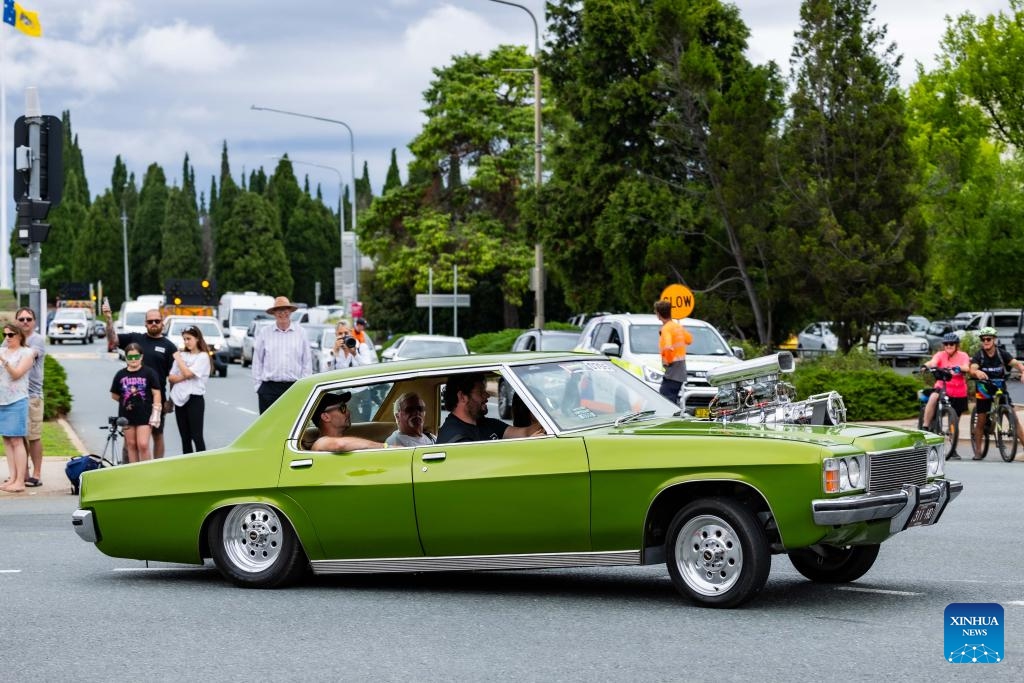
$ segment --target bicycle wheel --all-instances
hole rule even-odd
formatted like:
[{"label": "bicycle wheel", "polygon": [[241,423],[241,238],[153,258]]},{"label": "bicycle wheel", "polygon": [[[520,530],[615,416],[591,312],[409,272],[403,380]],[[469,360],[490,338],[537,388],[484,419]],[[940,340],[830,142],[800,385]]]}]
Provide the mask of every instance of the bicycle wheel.
[{"label": "bicycle wheel", "polygon": [[[989,420],[982,435],[979,449],[979,443],[975,436],[975,428],[977,420],[977,407],[972,409],[970,421],[971,429],[970,428],[972,449],[975,458],[980,459],[986,457],[989,447],[989,442],[991,429],[991,420]],[[991,414],[988,416],[991,418]]]},{"label": "bicycle wheel", "polygon": [[945,456],[955,452],[957,447],[959,435],[959,419],[954,409],[948,405],[939,405],[936,417],[938,432],[944,436],[945,442]]},{"label": "bicycle wheel", "polygon": [[1016,436],[1016,422],[1014,412],[1010,407],[1003,405],[996,410],[994,427],[996,443],[1003,461],[1012,462],[1016,453],[1018,444]]}]

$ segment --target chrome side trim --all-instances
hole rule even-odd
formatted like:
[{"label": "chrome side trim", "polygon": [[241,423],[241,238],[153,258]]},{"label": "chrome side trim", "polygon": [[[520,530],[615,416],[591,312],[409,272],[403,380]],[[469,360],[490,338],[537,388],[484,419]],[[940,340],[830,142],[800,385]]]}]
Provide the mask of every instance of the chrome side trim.
[{"label": "chrome side trim", "polygon": [[442,461],[446,459],[446,452],[433,452],[431,453],[424,453],[421,458],[423,462],[436,461]]},{"label": "chrome side trim", "polygon": [[518,569],[532,569],[566,567],[588,567],[630,565],[640,565],[640,550],[628,550],[626,551],[498,555],[385,558],[338,560],[319,560],[311,562],[314,573],[319,575],[334,574],[389,573],[439,571],[464,571]]},{"label": "chrome side trim", "polygon": [[75,531],[83,540],[95,544],[98,540],[98,535],[96,527],[94,514],[92,510],[84,509],[78,509],[72,515],[72,524]]},{"label": "chrome side trim", "polygon": [[292,460],[290,463],[290,467],[293,469],[298,469],[312,467],[313,463],[313,459],[300,459],[298,460]]},{"label": "chrome side trim", "polygon": [[914,510],[921,503],[938,503],[933,523],[937,521],[945,507],[963,491],[963,485],[960,481],[936,480],[928,484],[921,486],[906,484],[898,491],[847,496],[841,498],[813,500],[811,504],[813,521],[818,525],[827,526],[885,519],[890,519],[892,532],[896,533],[904,529]]}]

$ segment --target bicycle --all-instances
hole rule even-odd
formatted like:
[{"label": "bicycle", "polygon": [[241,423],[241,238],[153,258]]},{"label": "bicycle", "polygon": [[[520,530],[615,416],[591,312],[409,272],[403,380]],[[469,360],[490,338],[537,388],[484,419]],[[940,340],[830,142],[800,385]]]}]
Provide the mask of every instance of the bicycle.
[{"label": "bicycle", "polygon": [[971,444],[976,459],[983,459],[988,452],[993,433],[1002,459],[1007,462],[1013,462],[1018,448],[1016,415],[1003,388],[1005,384],[1005,379],[989,380],[977,379],[977,383],[985,387],[992,395],[992,403],[982,435],[981,443],[975,438],[975,429],[978,417],[977,404],[971,411]]},{"label": "bicycle", "polygon": [[[934,433],[943,435],[945,439],[945,455],[949,455],[955,452],[959,437],[959,418],[946,393],[946,382],[953,378],[953,372],[943,368],[931,368],[926,366],[921,368],[922,373],[927,372],[931,374],[934,379],[940,382],[939,388],[922,389],[918,391],[920,404],[918,420],[918,429],[930,431]],[[933,417],[929,425],[924,425],[924,417],[928,398],[935,391],[939,391],[939,397]]]}]

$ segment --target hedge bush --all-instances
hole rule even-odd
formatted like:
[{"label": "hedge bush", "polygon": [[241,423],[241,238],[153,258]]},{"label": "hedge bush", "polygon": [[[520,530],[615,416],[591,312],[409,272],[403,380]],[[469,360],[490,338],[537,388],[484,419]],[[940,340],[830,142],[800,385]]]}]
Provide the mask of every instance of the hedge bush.
[{"label": "hedge bush", "polygon": [[44,420],[52,420],[68,414],[71,410],[72,398],[67,385],[67,374],[61,363],[48,353],[44,358],[44,380],[43,384],[44,402]]},{"label": "hedge bush", "polygon": [[834,390],[842,395],[847,409],[847,418],[851,421],[897,420],[915,417],[920,410],[916,392],[923,386],[919,376],[901,376],[890,368],[879,364],[869,353],[853,352],[849,354],[835,354],[812,360],[806,359],[800,361],[790,379],[796,388],[798,399],[804,399],[811,395]]}]

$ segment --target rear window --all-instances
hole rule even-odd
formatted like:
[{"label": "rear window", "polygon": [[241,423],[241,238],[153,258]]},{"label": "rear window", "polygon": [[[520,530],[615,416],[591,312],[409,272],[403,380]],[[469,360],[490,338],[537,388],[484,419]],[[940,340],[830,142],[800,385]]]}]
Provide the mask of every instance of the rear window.
[{"label": "rear window", "polygon": [[1013,328],[1018,328],[1019,314],[995,314],[993,317],[994,327]]}]

